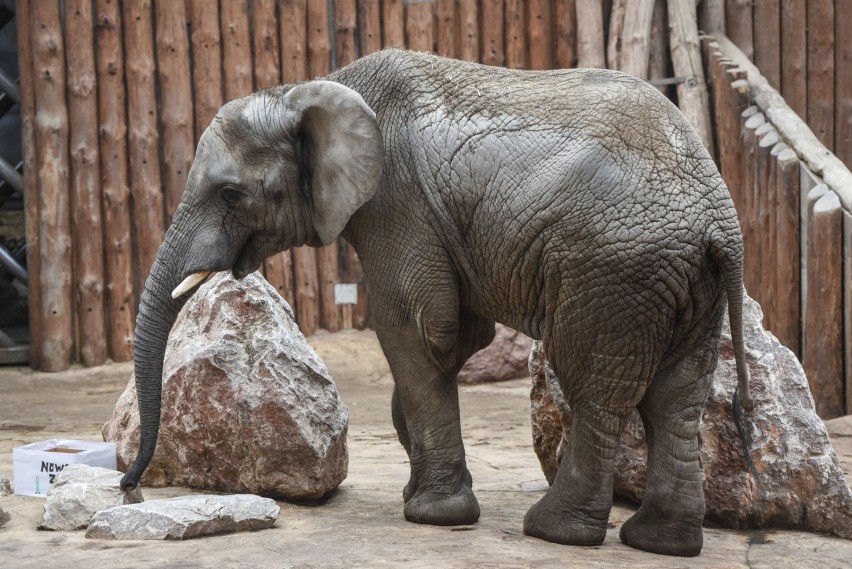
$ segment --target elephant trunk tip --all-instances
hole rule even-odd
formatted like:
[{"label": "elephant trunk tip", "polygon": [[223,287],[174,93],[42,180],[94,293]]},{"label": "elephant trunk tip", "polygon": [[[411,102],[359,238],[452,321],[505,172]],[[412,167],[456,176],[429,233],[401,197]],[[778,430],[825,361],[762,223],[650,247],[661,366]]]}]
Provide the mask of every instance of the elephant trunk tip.
[{"label": "elephant trunk tip", "polygon": [[127,492],[134,490],[139,484],[142,473],[135,463],[125,474],[120,481],[120,487],[122,491]]}]

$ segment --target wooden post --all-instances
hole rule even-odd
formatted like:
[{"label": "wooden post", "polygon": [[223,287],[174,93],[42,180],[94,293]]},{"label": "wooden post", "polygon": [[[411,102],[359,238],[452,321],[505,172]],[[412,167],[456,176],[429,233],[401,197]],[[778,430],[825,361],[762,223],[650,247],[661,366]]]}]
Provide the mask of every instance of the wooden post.
[{"label": "wooden post", "polygon": [[223,58],[222,65],[223,71],[225,100],[230,101],[250,94],[253,90],[252,60],[249,27],[248,0],[221,0],[220,14]]},{"label": "wooden post", "polygon": [[43,356],[43,337],[41,324],[40,249],[39,228],[40,224],[38,175],[35,127],[35,107],[33,49],[30,6],[30,2],[19,2],[16,7],[16,27],[18,46],[18,61],[20,73],[21,122],[22,149],[24,172],[25,229],[27,249],[28,297],[29,330],[30,334],[29,366],[39,370]]},{"label": "wooden post", "polygon": [[459,58],[466,61],[475,62],[479,62],[479,22],[477,0],[459,0],[459,38],[458,42],[459,48]]},{"label": "wooden post", "polygon": [[555,41],[555,64],[557,68],[571,68],[575,66],[577,33],[576,10],[575,0],[553,0],[553,16],[556,36]]},{"label": "wooden post", "polygon": [[488,65],[501,66],[505,64],[504,34],[504,0],[483,0],[482,5],[481,24],[482,22],[481,62]]},{"label": "wooden post", "polygon": [[[804,336],[803,365],[810,384],[818,415],[825,420],[843,415],[845,409],[843,377],[842,315],[842,210],[838,196],[829,189],[814,201],[808,227],[807,253],[808,257],[807,308]],[[816,188],[809,195],[814,195]]]},{"label": "wooden post", "polygon": [[844,336],[843,341],[844,353],[845,414],[852,414],[852,311],[850,307],[852,303],[852,215],[847,211],[843,211],[843,283],[842,287],[843,297],[843,324]]},{"label": "wooden post", "polygon": [[754,297],[759,294],[755,274],[759,261],[755,251],[756,237],[755,227],[756,221],[756,206],[754,198],[757,140],[756,130],[765,123],[765,117],[760,113],[754,113],[746,119],[742,129],[743,145],[743,153],[742,172],[740,178],[742,182],[742,191],[741,224],[744,242],[744,280],[746,289]]},{"label": "wooden post", "polygon": [[384,48],[405,48],[404,19],[404,0],[382,0],[382,21],[383,25],[382,44]]},{"label": "wooden post", "polygon": [[626,10],[627,0],[613,0],[609,21],[606,59],[608,69],[621,70],[621,56],[623,45],[624,18]]},{"label": "wooden post", "polygon": [[577,45],[578,67],[606,68],[604,44],[605,33],[603,22],[603,13],[601,2],[597,0],[576,0],[577,24]]},{"label": "wooden post", "polygon": [[777,156],[777,177],[776,186],[777,198],[775,242],[776,286],[777,301],[773,331],[781,342],[801,358],[801,347],[800,343],[801,327],[800,297],[801,293],[800,272],[800,259],[801,255],[800,236],[800,170],[798,158],[793,150],[787,148]]},{"label": "wooden post", "polygon": [[306,36],[305,30],[306,24],[306,0],[283,0],[280,7],[280,22],[282,79],[285,84],[295,83],[307,79],[308,74],[307,65]]},{"label": "wooden post", "polygon": [[752,290],[751,296],[764,306],[764,328],[771,328],[771,300],[767,296],[767,281],[772,282],[770,275],[764,272],[767,268],[767,262],[771,260],[774,265],[775,254],[769,255],[766,250],[766,240],[770,225],[770,214],[768,189],[771,185],[771,149],[779,140],[777,133],[771,123],[765,122],[755,130],[756,143],[754,171],[754,179],[751,188],[752,219],[751,244],[750,279]]},{"label": "wooden post", "polygon": [[167,211],[169,217],[173,214],[181,200],[185,188],[187,175],[195,156],[192,98],[189,64],[189,48],[186,27],[185,3],[172,0],[156,0],[157,40],[157,65],[160,93],[160,115],[163,150],[163,183],[165,188]]},{"label": "wooden post", "polygon": [[331,47],[329,33],[329,16],[328,5],[325,0],[307,0],[307,46],[309,79],[326,76],[330,70]]},{"label": "wooden post", "polygon": [[529,68],[535,70],[544,70],[553,68],[553,49],[551,7],[549,0],[528,0],[527,4],[528,10],[527,24],[528,28],[529,60]]},{"label": "wooden post", "polygon": [[382,45],[381,22],[381,8],[379,0],[358,0],[358,25],[360,32],[359,38],[361,54],[366,55],[380,50]]},{"label": "wooden post", "polygon": [[98,134],[98,96],[95,65],[92,2],[88,0],[65,0],[65,26],[70,138],[70,201],[73,236],[74,290],[74,302],[76,317],[78,361],[87,366],[103,365],[107,357],[104,310],[104,271],[99,149]]},{"label": "wooden post", "polygon": [[218,10],[211,10],[209,2],[205,0],[190,0],[190,18],[192,34],[192,52],[195,122],[195,139],[198,140],[224,102],[222,83],[222,61],[221,38]]},{"label": "wooden post", "polygon": [[808,46],[807,61],[807,123],[817,138],[830,152],[834,148],[834,85],[835,77],[834,56],[834,5],[832,0],[810,0],[807,4],[807,42]]},{"label": "wooden post", "polygon": [[708,34],[725,34],[725,0],[700,0],[698,16],[698,26],[700,30]]},{"label": "wooden post", "polygon": [[342,67],[352,62],[357,58],[356,49],[357,17],[356,0],[334,0],[334,21],[335,57],[334,68]]},{"label": "wooden post", "polygon": [[781,92],[790,107],[801,117],[806,117],[807,109],[806,97],[807,93],[806,67],[807,43],[806,16],[806,0],[781,0],[781,62]]},{"label": "wooden post", "polygon": [[58,371],[66,369],[71,365],[73,354],[73,323],[71,285],[72,261],[68,180],[68,119],[66,105],[65,56],[59,1],[46,0],[31,4],[31,33],[36,113],[35,125],[39,195],[40,275],[42,343],[43,349],[40,368],[44,371]]},{"label": "wooden post", "polygon": [[835,138],[834,153],[848,168],[852,169],[852,5],[844,4],[842,9],[836,3],[835,42],[835,63],[836,67],[835,86]]},{"label": "wooden post", "polygon": [[255,88],[259,90],[276,86],[281,83],[280,64],[280,50],[278,34],[278,23],[276,13],[276,0],[254,0],[252,10],[252,26],[253,30],[252,41],[254,56],[254,66]]},{"label": "wooden post", "polygon": [[513,69],[525,69],[527,64],[526,47],[526,31],[524,9],[524,3],[520,0],[505,0],[505,16],[504,20],[505,30],[505,49],[506,67]]},{"label": "wooden post", "polygon": [[753,19],[752,6],[753,0],[726,0],[725,12],[726,16],[726,34],[751,61],[754,57],[753,31],[752,24]]},{"label": "wooden post", "polygon": [[[777,89],[781,89],[781,69],[780,46],[782,42],[780,35],[781,24],[779,0],[755,0],[753,8],[753,25],[754,59],[755,64],[771,85]],[[799,21],[800,26],[804,23]]]},{"label": "wooden post", "polygon": [[[635,0],[627,3],[624,7],[623,23],[621,33],[615,40],[620,47],[616,63],[617,67],[609,66],[621,70],[643,79],[647,79],[649,62],[651,35],[651,29],[655,3],[655,0]],[[610,41],[612,46],[613,36],[611,31]],[[618,2],[614,2],[614,11]]]},{"label": "wooden post", "polygon": [[456,0],[437,0],[436,5],[436,16],[437,54],[449,58],[455,58],[458,52],[457,45],[457,4]]},{"label": "wooden post", "polygon": [[[668,40],[668,22],[666,2],[661,0],[654,3],[650,36],[651,40],[649,50],[648,78],[652,80],[670,77],[671,61]],[[668,97],[670,93],[670,86],[662,85],[657,88]]]},{"label": "wooden post", "polygon": [[142,287],[149,272],[164,236],[164,214],[159,161],[159,135],[157,125],[157,104],[155,86],[156,73],[154,55],[151,0],[141,0],[124,4],[124,40],[126,62],[125,77],[127,88],[128,130],[128,146],[130,161],[130,186],[132,205],[134,245],[136,261],[135,282],[136,298],[140,296]]},{"label": "wooden post", "polygon": [[434,49],[433,30],[433,4],[430,2],[410,2],[407,4],[406,17],[406,42],[409,49],[414,51],[427,52],[432,52]]},{"label": "wooden post", "polygon": [[704,76],[693,3],[687,0],[668,0],[668,11],[672,60],[675,75],[686,77],[685,81],[677,86],[678,101],[679,107],[698,133],[710,153],[714,155],[711,122],[710,124],[708,95]]}]

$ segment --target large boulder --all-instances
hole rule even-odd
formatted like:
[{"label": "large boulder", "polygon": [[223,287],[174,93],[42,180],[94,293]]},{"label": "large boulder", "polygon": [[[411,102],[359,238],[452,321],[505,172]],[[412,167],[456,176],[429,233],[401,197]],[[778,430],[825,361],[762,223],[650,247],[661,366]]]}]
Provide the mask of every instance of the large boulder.
[{"label": "large boulder", "polygon": [[125,540],[182,540],[212,535],[218,535],[243,531],[254,531],[271,527],[277,519],[280,509],[274,500],[253,495],[193,495],[110,508],[96,513],[91,520],[86,533],[86,538]]},{"label": "large boulder", "polygon": [[57,476],[47,493],[42,521],[38,528],[45,530],[73,530],[85,528],[94,514],[98,511],[121,505],[139,503],[144,500],[140,488],[125,492],[120,488],[121,472],[99,467],[93,467],[81,464],[73,464],[65,467]]},{"label": "large boulder", "polygon": [[[852,496],[823,423],[816,414],[814,404],[804,372],[797,358],[770,333],[763,330],[761,309],[755,301],[746,298],[744,308],[745,341],[755,408],[744,415],[745,431],[749,439],[756,478],[750,473],[732,412],[732,401],[737,381],[733,349],[727,320],[720,343],[720,356],[710,394],[704,410],[699,436],[701,445],[700,458],[705,476],[706,519],[723,527],[738,529],[771,527],[814,531],[852,539]],[[536,341],[529,359],[533,378],[532,397],[532,416],[534,445],[548,481],[552,483],[562,454],[565,436],[571,429],[571,411],[562,397],[558,383],[543,355],[541,343]],[[645,485],[647,452],[643,427],[637,412],[632,412],[616,456],[614,494],[641,503]]]},{"label": "large boulder", "polygon": [[[292,310],[258,272],[238,282],[228,273],[218,273],[200,287],[181,312],[169,338],[164,365],[161,427],[156,451],[141,483],[156,486],[180,484],[195,488],[235,493],[254,493],[282,499],[318,499],[337,487],[346,477],[348,465],[347,438],[348,412],[325,365],[309,346],[295,324]],[[134,378],[131,379],[103,430],[104,439],[116,442],[119,467],[126,470],[136,456],[139,440],[139,420]]]},{"label": "large boulder", "polygon": [[495,338],[489,346],[473,355],[465,364],[458,374],[458,381],[463,384],[475,384],[489,382],[509,380],[526,376],[529,372],[527,362],[532,343],[531,339],[523,334],[505,326],[497,324]]}]

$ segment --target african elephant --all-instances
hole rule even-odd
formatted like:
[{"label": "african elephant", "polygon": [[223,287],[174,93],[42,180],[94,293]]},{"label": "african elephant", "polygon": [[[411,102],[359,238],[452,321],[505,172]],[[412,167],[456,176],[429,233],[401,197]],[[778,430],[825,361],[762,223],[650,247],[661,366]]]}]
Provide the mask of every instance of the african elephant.
[{"label": "african elephant", "polygon": [[736,214],[726,186],[701,141],[679,111],[653,87],[626,74],[606,70],[514,71],[390,49],[365,57],[321,80],[267,89],[225,104],[202,136],[184,194],[146,282],[138,313],[134,361],[143,434],[138,457],[123,479],[123,487],[135,487],[154,452],[160,415],[161,369],[168,333],[186,297],[209,272],[229,270],[239,279],[255,270],[268,255],[300,245],[321,246],[342,236],[356,249],[368,278],[374,327],[395,379],[391,419],[410,458],[411,477],[403,493],[407,520],[442,525],[474,523],[480,514],[466,462],[460,427],[456,374],[468,357],[491,342],[497,321],[542,341],[575,416],[574,428],[554,485],[526,516],[523,529],[529,535],[564,544],[594,545],[604,540],[612,498],[613,457],[628,410],[639,407],[649,442],[648,484],[643,504],[620,532],[624,543],[653,552],[687,556],[701,552],[704,503],[696,433],[718,354],[718,341],[726,300],[735,341],[741,401],[751,409],[742,339],[742,240]]}]

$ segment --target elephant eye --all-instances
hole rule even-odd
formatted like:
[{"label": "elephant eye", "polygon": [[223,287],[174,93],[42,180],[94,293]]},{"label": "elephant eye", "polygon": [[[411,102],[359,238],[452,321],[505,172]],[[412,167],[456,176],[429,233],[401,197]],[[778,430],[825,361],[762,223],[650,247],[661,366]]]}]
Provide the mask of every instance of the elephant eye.
[{"label": "elephant eye", "polygon": [[242,196],[241,192],[235,188],[228,186],[224,186],[220,191],[221,199],[225,204],[230,206],[235,205],[239,201]]}]

